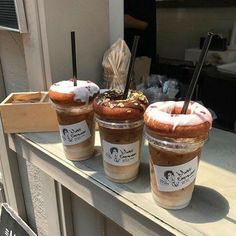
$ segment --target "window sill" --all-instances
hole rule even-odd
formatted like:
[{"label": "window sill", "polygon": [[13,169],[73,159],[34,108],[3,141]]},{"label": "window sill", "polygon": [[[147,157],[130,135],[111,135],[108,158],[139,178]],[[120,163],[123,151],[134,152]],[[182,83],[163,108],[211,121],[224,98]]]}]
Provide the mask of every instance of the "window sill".
[{"label": "window sill", "polygon": [[35,133],[8,135],[10,148],[16,152],[22,157],[36,166],[109,218],[134,235],[137,229],[140,235],[153,235],[160,234],[167,231],[174,234],[195,235],[213,235],[217,234],[222,235],[226,234],[229,235],[236,231],[236,207],[235,203],[236,189],[236,164],[235,159],[236,149],[235,145],[236,141],[236,135],[232,133],[212,128],[209,139],[204,146],[198,172],[195,190],[193,194],[193,198],[190,204],[187,208],[176,211],[169,211],[159,207],[155,204],[150,192],[149,181],[148,148],[145,142],[142,152],[142,157],[140,171],[138,178],[134,181],[126,184],[116,184],[111,182],[105,178],[102,163],[100,141],[98,131],[96,134],[96,146],[97,154],[92,158],[88,160],[80,162],[71,162],[65,158],[58,133]]}]

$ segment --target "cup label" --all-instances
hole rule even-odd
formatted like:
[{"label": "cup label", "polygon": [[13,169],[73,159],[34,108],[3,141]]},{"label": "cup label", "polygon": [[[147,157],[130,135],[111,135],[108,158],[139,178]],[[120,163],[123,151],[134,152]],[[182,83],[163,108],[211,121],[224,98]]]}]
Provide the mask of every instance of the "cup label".
[{"label": "cup label", "polygon": [[184,164],[176,166],[162,166],[154,165],[154,170],[156,178],[157,185],[159,191],[168,192],[172,192],[177,191],[188,186],[189,185],[195,180],[197,172],[198,166],[198,157],[195,157],[194,159]]},{"label": "cup label", "polygon": [[83,121],[75,124],[67,125],[59,125],[59,129],[62,142],[65,145],[73,145],[81,143],[91,137],[91,134],[87,124],[85,120]]},{"label": "cup label", "polygon": [[104,140],[102,141],[103,147],[103,155],[104,161],[105,161],[110,164],[117,166],[125,166],[130,165],[138,161],[139,157],[139,145],[140,147],[139,141],[129,144],[116,144],[110,143]]}]

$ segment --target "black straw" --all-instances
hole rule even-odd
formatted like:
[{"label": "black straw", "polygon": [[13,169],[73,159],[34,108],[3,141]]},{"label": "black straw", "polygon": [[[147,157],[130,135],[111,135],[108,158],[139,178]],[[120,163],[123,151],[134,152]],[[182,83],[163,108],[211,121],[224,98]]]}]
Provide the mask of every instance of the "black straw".
[{"label": "black straw", "polygon": [[76,50],[75,37],[75,33],[73,30],[71,33],[71,42],[72,58],[72,62],[73,72],[74,86],[77,86],[77,72],[76,57]]},{"label": "black straw", "polygon": [[136,54],[138,43],[140,36],[135,35],[133,45],[132,44],[131,58],[128,70],[127,81],[126,79],[126,84],[123,96],[123,100],[127,99],[128,93],[130,86],[131,83],[133,70],[135,61]]},{"label": "black straw", "polygon": [[195,68],[193,76],[188,89],[183,107],[181,111],[181,114],[186,114],[187,109],[190,102],[195,88],[200,74],[206,57],[208,52],[209,47],[213,36],[214,35],[212,32],[208,32],[207,35],[206,39],[205,39],[203,47],[200,55],[199,60]]}]

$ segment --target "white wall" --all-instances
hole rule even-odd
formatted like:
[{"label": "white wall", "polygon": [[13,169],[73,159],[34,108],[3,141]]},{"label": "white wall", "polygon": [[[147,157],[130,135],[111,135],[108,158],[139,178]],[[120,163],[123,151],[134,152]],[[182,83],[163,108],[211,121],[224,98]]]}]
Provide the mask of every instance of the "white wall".
[{"label": "white wall", "polygon": [[[109,10],[113,9],[112,17],[114,22],[110,25],[119,24],[119,32],[123,28],[121,23],[123,12],[122,13],[123,5],[121,0],[119,4],[119,15],[114,9],[118,10],[117,3],[113,2],[109,8],[109,0],[92,0],[88,1],[78,0],[48,0],[24,0],[29,31],[29,34],[22,34],[5,31],[0,31],[0,54],[3,76],[6,84],[7,94],[14,91],[30,91],[45,90],[54,82],[66,79],[72,76],[71,54],[70,41],[70,31],[76,31],[77,41],[77,59],[78,75],[79,79],[90,80],[100,83],[102,80],[102,69],[101,65],[103,54],[110,44],[110,35],[112,35],[114,41],[119,35],[116,35],[117,29],[111,27],[112,32],[109,31]],[[119,21],[115,21],[116,17],[119,17]]]},{"label": "white wall", "polygon": [[[28,79],[26,71],[26,67],[24,51],[22,39],[20,34],[18,33],[8,31],[0,30],[0,57],[2,73],[2,77],[0,74],[1,93],[2,93],[1,97],[3,96],[4,91],[2,91],[3,87],[1,86],[5,86],[6,90],[6,95],[12,92],[21,91],[28,91],[29,87],[28,86]],[[4,82],[2,81],[4,77]]]},{"label": "white wall", "polygon": [[[91,0],[87,1],[81,0],[24,0],[29,31],[28,34],[13,33],[8,31],[0,31],[0,59],[2,66],[3,77],[0,73],[0,79],[4,79],[6,86],[7,93],[15,91],[43,90],[49,87],[52,82],[68,79],[72,75],[70,37],[70,31],[74,30],[77,34],[77,51],[78,73],[79,79],[89,79],[96,82],[102,81],[102,69],[101,65],[103,54],[110,44],[109,33],[109,0]],[[50,216],[46,206],[50,203],[51,196],[45,198],[44,194],[46,187],[52,191],[50,181],[42,181],[42,178],[46,178],[44,174],[32,165],[23,161],[19,161],[19,166],[23,187],[24,197],[26,201],[26,209],[30,226],[42,236],[50,234],[52,228],[54,232],[60,230],[55,218]],[[42,182],[45,182],[47,186],[42,186]],[[60,235],[59,232],[52,235]],[[4,82],[1,80],[0,85]]]},{"label": "white wall", "polygon": [[88,79],[97,82],[101,81],[102,77],[101,63],[104,52],[109,45],[109,7],[108,0],[92,0],[88,1],[80,0],[47,0],[39,2],[39,9],[45,11],[45,22],[41,21],[42,37],[45,41],[43,47],[47,43],[44,54],[45,60],[49,62],[50,67],[46,67],[46,73],[50,70],[51,74],[51,78],[47,78],[53,82],[67,79],[72,76],[71,49],[70,32],[75,30],[77,39],[77,60],[78,78],[84,80]]},{"label": "white wall", "polygon": [[123,8],[124,10],[124,4],[123,0],[109,0],[109,19],[110,23],[109,27],[110,31],[110,44],[112,44],[119,38],[123,38],[124,36],[124,29],[123,24],[124,20],[123,17],[124,13]]},{"label": "white wall", "polygon": [[232,29],[233,23],[236,19],[236,8],[235,7],[231,8],[161,8],[157,9],[157,21],[158,25],[157,30],[157,43],[158,53],[163,57],[180,59],[184,59],[184,52],[185,48],[199,47],[199,40],[201,36],[205,36],[207,31],[214,29],[213,30],[225,36],[229,39],[229,34]]}]

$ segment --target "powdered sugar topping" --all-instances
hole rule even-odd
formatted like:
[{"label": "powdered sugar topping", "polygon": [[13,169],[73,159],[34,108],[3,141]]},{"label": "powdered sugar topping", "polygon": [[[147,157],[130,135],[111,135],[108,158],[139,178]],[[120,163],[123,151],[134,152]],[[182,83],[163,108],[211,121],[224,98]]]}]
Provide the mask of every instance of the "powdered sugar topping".
[{"label": "powdered sugar topping", "polygon": [[94,83],[90,81],[77,80],[77,86],[74,86],[74,81],[72,80],[68,80],[66,81],[61,81],[52,85],[50,88],[50,90],[60,93],[71,93],[75,94],[74,99],[76,101],[80,100],[80,101],[84,102],[88,102],[90,97],[92,97],[99,92],[99,87]]},{"label": "powdered sugar topping", "polygon": [[191,126],[201,124],[207,122],[209,122],[210,126],[212,125],[212,117],[210,113],[205,107],[200,104],[196,102],[190,102],[188,109],[190,110],[190,114],[174,114],[173,112],[176,108],[181,110],[183,106],[184,102],[182,101],[176,102],[172,101],[169,101],[165,102],[157,102],[150,105],[149,106],[145,112],[148,118],[148,120],[152,119],[165,124],[172,125],[174,130],[177,126]]}]

